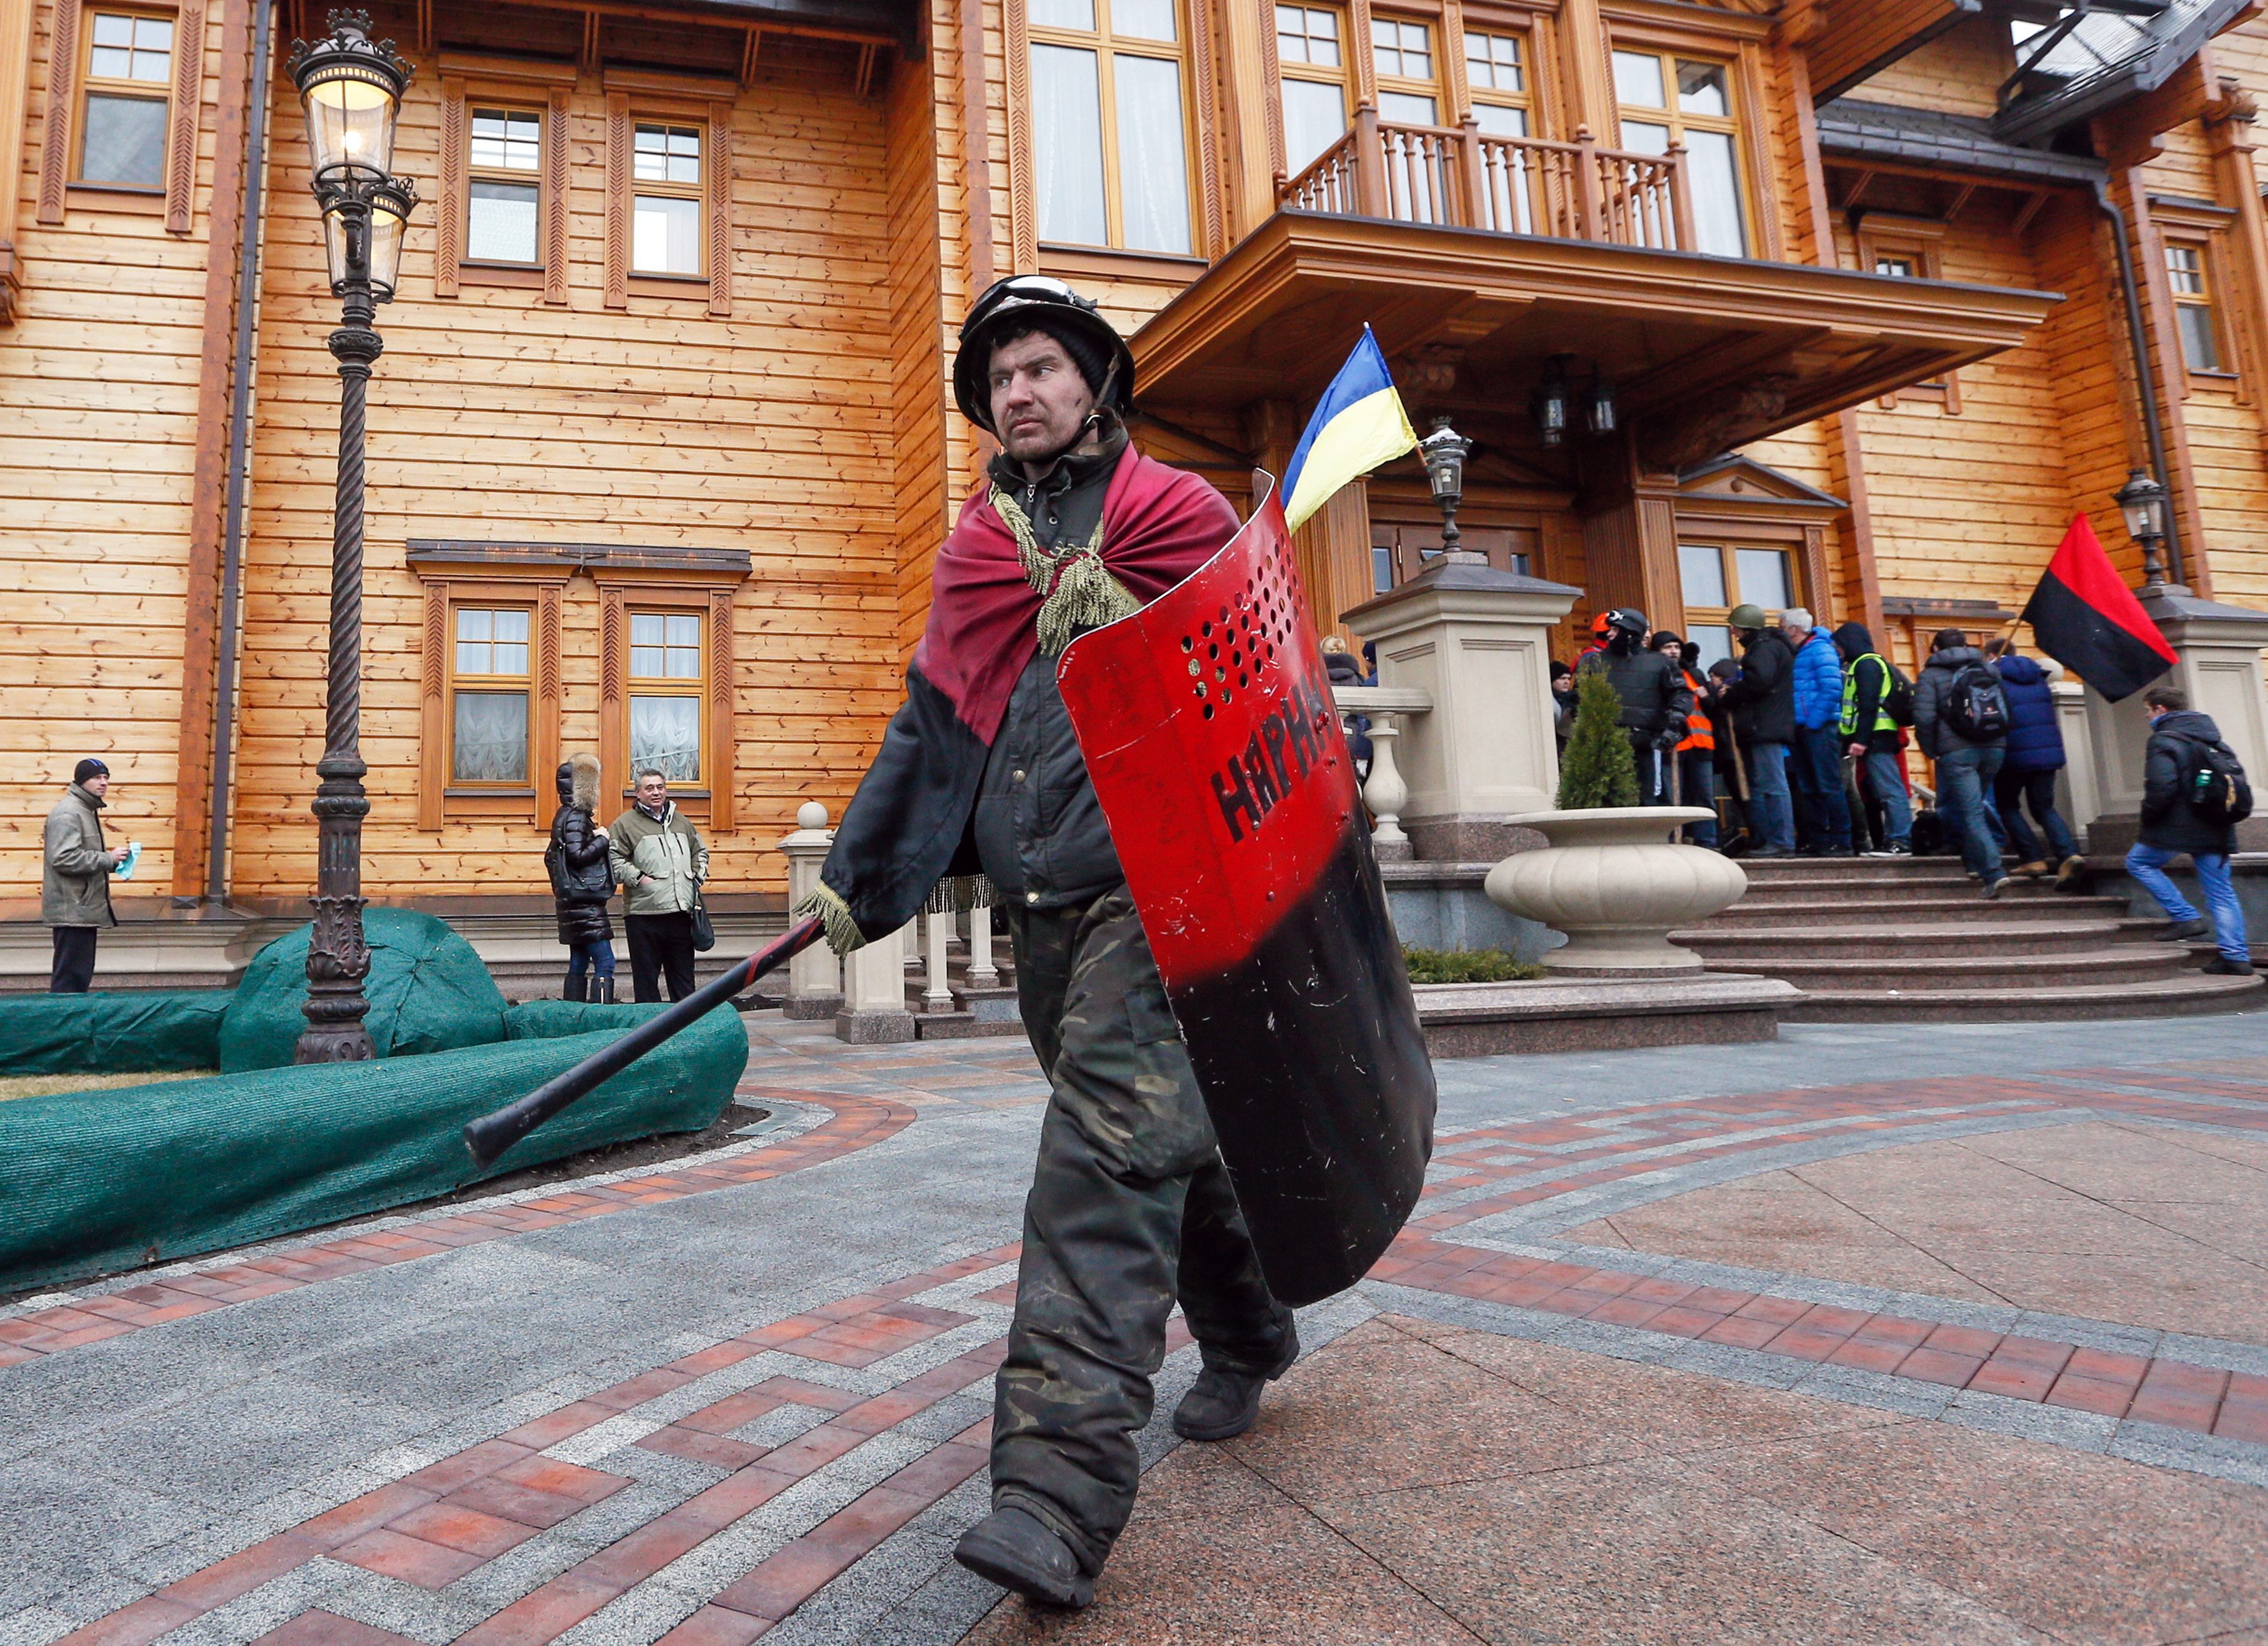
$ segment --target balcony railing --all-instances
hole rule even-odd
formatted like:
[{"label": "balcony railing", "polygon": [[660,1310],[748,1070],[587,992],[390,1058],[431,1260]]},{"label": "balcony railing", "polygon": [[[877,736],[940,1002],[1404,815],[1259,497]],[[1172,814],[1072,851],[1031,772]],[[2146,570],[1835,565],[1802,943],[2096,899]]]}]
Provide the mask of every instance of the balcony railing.
[{"label": "balcony railing", "polygon": [[1351,130],[1278,191],[1278,203],[1299,209],[1673,250],[1697,248],[1682,145],[1655,155],[1601,148],[1585,128],[1570,142],[1483,134],[1469,116],[1460,129],[1382,122],[1373,107],[1363,106]]}]

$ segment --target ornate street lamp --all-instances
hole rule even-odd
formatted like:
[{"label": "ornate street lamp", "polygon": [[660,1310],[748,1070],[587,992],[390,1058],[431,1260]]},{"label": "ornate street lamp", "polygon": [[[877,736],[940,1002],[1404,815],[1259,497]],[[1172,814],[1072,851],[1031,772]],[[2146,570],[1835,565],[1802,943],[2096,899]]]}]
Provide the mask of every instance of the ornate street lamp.
[{"label": "ornate street lamp", "polygon": [[1432,430],[1418,444],[1435,502],[1441,510],[1444,524],[1442,540],[1445,559],[1452,564],[1482,557],[1460,553],[1460,534],[1454,517],[1461,503],[1463,469],[1472,445],[1452,430],[1448,418],[1436,417]]},{"label": "ornate street lamp", "polygon": [[2161,588],[2164,581],[2160,558],[2160,545],[2165,536],[2168,495],[2165,487],[2146,471],[2137,468],[2113,498],[2124,514],[2131,537],[2142,547],[2145,588]]},{"label": "ornate street lamp", "polygon": [[297,1045],[297,1062],[366,1061],[375,1054],[364,1024],[370,957],[363,930],[359,877],[362,822],[369,809],[362,780],[367,768],[358,752],[366,384],[383,345],[374,327],[376,305],[394,294],[404,230],[416,202],[413,183],[390,175],[396,115],[413,70],[390,41],[372,41],[366,12],[337,10],[329,14],[330,36],[319,43],[295,42],[290,67],[303,99],[332,292],[342,301],[342,324],[328,340],[343,383],[335,519],[325,750],[316,769],[320,781],[312,809],[320,824],[319,874],[308,959],[307,1027]]}]

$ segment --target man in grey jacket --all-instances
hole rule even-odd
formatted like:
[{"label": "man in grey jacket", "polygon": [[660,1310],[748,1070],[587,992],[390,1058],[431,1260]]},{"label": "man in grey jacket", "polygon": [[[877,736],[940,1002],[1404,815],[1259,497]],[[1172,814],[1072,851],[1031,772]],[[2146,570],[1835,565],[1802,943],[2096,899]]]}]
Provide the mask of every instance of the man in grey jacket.
[{"label": "man in grey jacket", "polygon": [[2003,863],[2003,833],[1990,796],[2005,755],[2006,731],[1989,739],[1968,738],[1955,724],[1948,709],[1962,674],[1974,668],[1998,687],[1999,680],[1962,630],[1948,628],[1934,636],[1934,650],[1914,687],[1915,733],[1921,750],[1936,762],[1939,814],[1957,833],[1964,862],[1988,900],[1998,897],[2007,877]]},{"label": "man in grey jacket", "polygon": [[625,924],[637,1002],[659,1002],[664,974],[671,1001],[682,999],[696,988],[692,913],[707,875],[709,854],[696,826],[668,799],[666,779],[659,770],[649,768],[636,774],[633,806],[616,818],[608,829],[610,873],[625,890]]},{"label": "man in grey jacket", "polygon": [[53,957],[49,993],[64,994],[87,993],[92,981],[98,930],[116,924],[109,900],[109,874],[127,857],[127,851],[107,849],[99,814],[105,806],[110,773],[103,761],[91,758],[79,761],[66,795],[48,814],[43,834],[42,922],[53,929]]}]

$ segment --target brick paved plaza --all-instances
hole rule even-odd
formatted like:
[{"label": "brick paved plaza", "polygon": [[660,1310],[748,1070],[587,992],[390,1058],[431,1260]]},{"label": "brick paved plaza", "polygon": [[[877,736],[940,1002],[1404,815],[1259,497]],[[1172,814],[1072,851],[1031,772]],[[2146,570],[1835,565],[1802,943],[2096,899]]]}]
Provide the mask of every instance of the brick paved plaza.
[{"label": "brick paved plaza", "polygon": [[[728,1150],[182,1264],[0,1309],[0,1642],[626,1642],[1913,1641],[2268,1642],[2268,1047],[2258,1016],[2146,1025],[1789,1028],[1778,1045],[1446,1062],[1441,1133],[1427,1203],[1369,1282],[1301,1316],[1307,1354],[1236,1443],[1174,1448],[1161,1417],[1144,1437],[1152,1466],[1132,1525],[1086,1614],[1043,1619],[949,1563],[952,1539],[983,1511],[990,1379],[1012,1301],[1019,1212],[1045,1091],[1020,1041],[856,1048],[760,1014],[741,1098],[773,1118]],[[1160,1392],[1165,1412],[1197,1370],[1178,1330]]]}]

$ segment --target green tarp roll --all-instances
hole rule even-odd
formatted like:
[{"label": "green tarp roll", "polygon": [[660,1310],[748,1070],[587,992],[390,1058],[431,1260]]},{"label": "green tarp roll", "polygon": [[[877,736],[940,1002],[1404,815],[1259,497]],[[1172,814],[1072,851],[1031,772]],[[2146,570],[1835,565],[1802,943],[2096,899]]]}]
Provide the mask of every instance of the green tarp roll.
[{"label": "green tarp roll", "polygon": [[0,1075],[79,1075],[112,1072],[173,1072],[217,1067],[223,1017],[235,996],[229,990],[183,992],[127,991],[64,995],[0,995]]},{"label": "green tarp roll", "polygon": [[[426,1054],[497,1042],[504,1038],[505,1002],[472,946],[431,915],[376,907],[364,911],[364,927],[372,961],[364,992],[371,1005],[364,1023],[379,1057]],[[242,978],[220,1035],[219,1067],[225,1073],[291,1065],[298,1037],[305,1031],[306,967],[311,927],[302,927],[270,943],[255,956]]]},{"label": "green tarp roll", "polygon": [[549,1002],[499,1010],[499,1043],[371,1062],[273,1069],[137,1087],[30,1097],[0,1104],[0,1290],[22,1290],[272,1238],[441,1194],[472,1181],[621,1140],[707,1127],[725,1108],[748,1058],[747,1039],[737,1012],[724,1009],[699,1020],[516,1145],[486,1175],[476,1172],[460,1134],[466,1121],[524,1095],[665,1007],[578,1007]]}]

